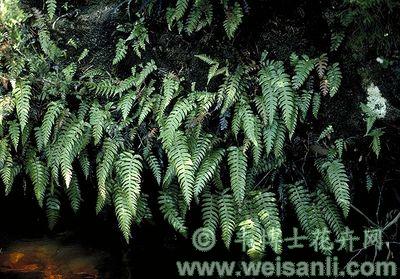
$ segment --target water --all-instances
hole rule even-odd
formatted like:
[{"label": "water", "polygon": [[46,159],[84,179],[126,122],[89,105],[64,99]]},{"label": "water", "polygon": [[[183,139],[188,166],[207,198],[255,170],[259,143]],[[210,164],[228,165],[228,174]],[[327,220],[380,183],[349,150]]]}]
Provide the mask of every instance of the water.
[{"label": "water", "polygon": [[0,278],[33,278],[56,279],[105,278],[100,276],[99,268],[103,265],[107,257],[104,252],[97,250],[85,248],[77,244],[64,244],[57,240],[51,239],[38,239],[36,240],[28,240],[11,243],[5,248],[2,248],[0,256]]}]

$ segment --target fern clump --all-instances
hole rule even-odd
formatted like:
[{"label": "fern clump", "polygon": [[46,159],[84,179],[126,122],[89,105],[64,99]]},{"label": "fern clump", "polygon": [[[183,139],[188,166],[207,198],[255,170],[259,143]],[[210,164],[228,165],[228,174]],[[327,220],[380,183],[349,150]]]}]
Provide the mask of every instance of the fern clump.
[{"label": "fern clump", "polygon": [[[339,65],[327,53],[314,57],[293,54],[284,61],[275,60],[265,52],[258,59],[227,59],[224,63],[206,53],[195,55],[194,60],[199,59],[207,65],[204,74],[200,68],[195,74],[203,74],[203,79],[188,79],[187,71],[178,71],[170,65],[163,65],[156,56],[152,33],[144,10],[137,13],[133,22],[119,25],[115,33],[115,51],[109,70],[98,67],[91,62],[92,51],[82,47],[77,39],[67,38],[66,49],[61,48],[62,42],[53,38],[53,21],[57,9],[54,1],[46,1],[47,17],[37,10],[31,18],[33,26],[18,16],[12,30],[0,17],[0,28],[6,28],[11,46],[5,57],[0,51],[0,59],[6,63],[0,70],[2,80],[7,85],[1,87],[0,108],[0,176],[6,195],[12,190],[16,176],[32,189],[38,204],[46,210],[50,227],[55,227],[65,200],[74,212],[79,212],[85,197],[95,189],[97,197],[95,209],[96,213],[114,209],[117,224],[125,241],[129,242],[136,226],[151,219],[154,213],[159,214],[181,235],[188,237],[194,223],[190,214],[197,209],[201,216],[201,226],[220,236],[226,247],[230,247],[237,235],[244,241],[248,255],[255,259],[261,258],[269,249],[278,254],[282,252],[283,230],[281,213],[286,210],[286,201],[290,202],[302,228],[311,241],[314,231],[331,228],[337,237],[345,229],[344,218],[348,216],[350,208],[350,181],[345,162],[347,139],[337,138],[333,126],[327,124],[319,135],[314,133],[313,121],[324,108],[323,102],[339,94],[342,77]],[[169,27],[190,34],[212,25],[214,17],[214,7],[218,6],[223,15],[220,19],[229,41],[235,38],[248,10],[245,1],[198,1],[178,0],[170,2],[166,15]],[[373,148],[378,156],[381,147],[379,130],[370,130],[367,134],[373,138]],[[32,30],[26,40],[22,40],[25,30]],[[23,45],[23,51],[14,51]]]}]

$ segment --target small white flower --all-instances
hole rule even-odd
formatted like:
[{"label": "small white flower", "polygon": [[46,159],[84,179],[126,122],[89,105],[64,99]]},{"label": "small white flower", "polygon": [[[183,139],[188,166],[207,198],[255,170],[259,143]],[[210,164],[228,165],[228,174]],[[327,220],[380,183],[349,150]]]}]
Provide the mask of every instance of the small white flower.
[{"label": "small white flower", "polygon": [[377,57],[376,60],[378,63],[383,64],[384,60],[380,57]]},{"label": "small white flower", "polygon": [[382,96],[379,88],[372,83],[371,83],[367,90],[368,97],[367,98],[367,105],[375,115],[378,119],[384,118],[386,115],[387,110],[386,99]]}]

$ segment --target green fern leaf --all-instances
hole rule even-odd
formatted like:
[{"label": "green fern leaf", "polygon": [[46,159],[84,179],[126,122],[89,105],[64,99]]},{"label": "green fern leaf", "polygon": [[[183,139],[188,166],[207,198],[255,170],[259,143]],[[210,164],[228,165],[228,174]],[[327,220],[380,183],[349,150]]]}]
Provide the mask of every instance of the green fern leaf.
[{"label": "green fern leaf", "polygon": [[228,161],[230,177],[231,187],[232,188],[236,203],[240,206],[243,202],[246,190],[246,182],[247,162],[247,158],[241,149],[235,146],[228,147]]},{"label": "green fern leaf", "polygon": [[236,206],[233,197],[229,194],[223,194],[218,198],[219,218],[222,230],[222,238],[227,248],[229,248],[233,234],[236,228]]}]

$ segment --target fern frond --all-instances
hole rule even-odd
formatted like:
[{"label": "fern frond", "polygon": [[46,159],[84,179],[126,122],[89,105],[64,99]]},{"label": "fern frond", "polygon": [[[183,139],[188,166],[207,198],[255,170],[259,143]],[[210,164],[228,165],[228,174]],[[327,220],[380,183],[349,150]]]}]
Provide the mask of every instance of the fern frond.
[{"label": "fern frond", "polygon": [[319,136],[317,141],[319,141],[330,136],[334,131],[333,127],[331,126],[333,125],[329,125],[321,132],[320,136]]},{"label": "fern frond", "polygon": [[124,236],[126,242],[128,243],[131,236],[131,227],[133,219],[133,216],[131,208],[129,193],[123,190],[120,185],[116,184],[113,189],[113,202],[115,207],[115,211],[118,223],[119,228]]},{"label": "fern frond", "polygon": [[226,11],[226,18],[223,24],[226,33],[229,39],[232,39],[236,31],[241,23],[242,23],[243,13],[242,7],[240,6],[239,2],[235,2],[233,7],[230,9]]},{"label": "fern frond", "polygon": [[56,11],[57,5],[57,4],[56,0],[46,0],[46,3],[47,13],[50,19],[53,19],[54,16]]},{"label": "fern frond", "polygon": [[126,44],[125,40],[121,39],[119,39],[116,45],[116,49],[114,58],[113,59],[112,64],[115,65],[122,61],[125,57],[127,53],[128,48]]},{"label": "fern frond", "polygon": [[31,86],[25,81],[17,81],[14,88],[13,89],[12,93],[14,98],[15,98],[15,105],[17,114],[21,127],[21,131],[23,131],[25,127],[28,122],[30,108],[31,90]]},{"label": "fern frond", "polygon": [[274,194],[270,192],[258,192],[253,199],[254,204],[257,209],[260,220],[265,229],[267,237],[271,246],[275,253],[280,254],[282,251],[282,244],[283,242],[281,225],[278,207],[277,201]]},{"label": "fern frond", "polygon": [[236,228],[236,207],[234,199],[230,194],[223,194],[218,198],[219,218],[222,230],[222,238],[227,248],[229,248],[233,234]]},{"label": "fern frond", "polygon": [[10,138],[15,150],[17,151],[20,138],[21,134],[19,125],[18,125],[17,121],[14,120],[9,122],[9,132]]},{"label": "fern frond", "polygon": [[327,73],[327,80],[329,88],[329,93],[332,98],[338,91],[341,84],[342,76],[339,65],[338,63],[335,63],[329,67]]},{"label": "fern frond", "polygon": [[111,173],[118,150],[118,146],[115,140],[110,139],[106,139],[103,144],[103,147],[101,159],[99,157],[99,162],[97,166],[96,177],[97,175],[98,191],[98,202],[96,208],[96,213],[100,212],[104,205],[105,199],[106,201],[107,191],[106,182]]},{"label": "fern frond", "polygon": [[44,116],[42,124],[40,128],[41,137],[43,145],[44,146],[46,146],[49,141],[51,134],[53,128],[57,118],[59,117],[62,111],[64,106],[62,102],[58,101],[54,101],[49,103],[47,110]]},{"label": "fern frond", "polygon": [[210,152],[209,153],[202,162],[199,168],[195,179],[194,186],[194,197],[198,197],[207,184],[211,181],[214,176],[218,166],[222,160],[223,157],[225,153],[225,149],[217,149]]},{"label": "fern frond", "polygon": [[207,190],[202,196],[201,203],[201,207],[202,219],[204,228],[208,228],[209,229],[213,232],[215,233],[217,229],[219,223],[218,214],[218,201],[217,197],[213,195],[209,192]]},{"label": "fern frond", "polygon": [[46,208],[48,223],[50,230],[52,230],[56,224],[59,218],[60,214],[60,202],[58,198],[54,195],[50,195],[52,196],[48,196],[46,202]]},{"label": "fern frond", "polygon": [[165,219],[171,224],[174,229],[180,233],[185,236],[187,236],[187,230],[188,230],[185,224],[185,220],[180,216],[176,202],[176,199],[172,196],[166,192],[161,192],[159,198],[158,197],[158,202],[160,206],[160,209],[163,214]]},{"label": "fern frond", "polygon": [[228,162],[230,178],[231,186],[237,205],[241,205],[244,199],[245,194],[246,190],[246,182],[247,162],[247,158],[241,149],[235,146],[228,147]]},{"label": "fern frond", "polygon": [[47,166],[42,162],[36,158],[32,158],[28,159],[27,164],[27,171],[29,175],[34,187],[34,191],[36,198],[38,202],[41,207],[43,206],[43,201],[45,196],[46,188],[47,184],[48,186],[49,176],[49,172]]},{"label": "fern frond", "polygon": [[241,233],[241,240],[244,245],[242,246],[247,248],[247,253],[252,260],[258,260],[262,258],[265,249],[264,234],[264,230],[262,226],[257,217],[249,216],[242,221],[238,224],[239,230]]},{"label": "fern frond", "polygon": [[297,62],[295,66],[295,74],[292,78],[292,84],[294,89],[299,89],[304,83],[308,77],[315,66],[315,61],[314,59],[310,59],[308,56],[304,55]]},{"label": "fern frond", "polygon": [[150,169],[151,170],[154,177],[159,185],[161,185],[162,168],[161,167],[160,163],[155,155],[147,148],[144,151],[143,156],[144,154],[144,158]]},{"label": "fern frond", "polygon": [[326,168],[327,179],[328,179],[331,192],[335,195],[335,199],[341,208],[345,217],[348,215],[350,207],[350,188],[348,184],[349,180],[346,173],[345,167],[340,160],[333,160],[333,161],[325,163],[323,167]]},{"label": "fern frond", "polygon": [[70,186],[66,189],[66,193],[70,202],[71,206],[71,207],[76,214],[79,210],[81,201],[82,200],[81,193],[77,179],[76,175],[73,175],[72,179],[71,180]]},{"label": "fern frond", "polygon": [[141,156],[136,154],[132,151],[126,151],[119,155],[119,158],[115,165],[116,169],[117,177],[122,189],[127,195],[129,206],[131,208],[133,217],[136,213],[137,207],[137,202],[139,198],[140,194],[140,190],[142,165],[142,160]]},{"label": "fern frond", "polygon": [[343,218],[334,201],[330,196],[321,189],[318,189],[317,193],[316,194],[316,202],[324,218],[331,228],[335,234],[337,238],[340,238],[341,233],[345,230],[345,227],[343,222]]},{"label": "fern frond", "polygon": [[193,198],[194,176],[193,162],[188,147],[187,138],[184,133],[180,131],[176,131],[172,139],[173,144],[167,150],[168,159],[173,165],[176,171],[177,177],[182,190],[183,196],[188,206]]}]

